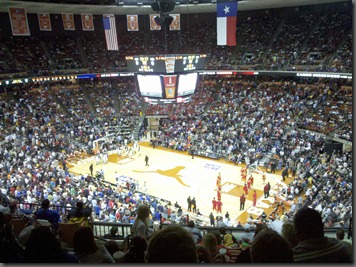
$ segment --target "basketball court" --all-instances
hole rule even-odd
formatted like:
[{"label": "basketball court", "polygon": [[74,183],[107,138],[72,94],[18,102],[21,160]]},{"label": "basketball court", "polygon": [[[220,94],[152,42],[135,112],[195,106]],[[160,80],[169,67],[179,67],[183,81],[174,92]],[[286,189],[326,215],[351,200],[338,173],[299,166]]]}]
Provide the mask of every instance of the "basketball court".
[{"label": "basketball court", "polygon": [[[139,191],[170,201],[173,205],[177,200],[182,207],[184,213],[186,213],[188,197],[195,197],[197,207],[206,219],[212,210],[212,201],[214,196],[217,200],[216,182],[218,174],[221,174],[222,195],[221,200],[223,204],[222,209],[222,216],[228,211],[231,219],[234,225],[239,221],[242,223],[246,222],[249,214],[256,218],[265,210],[267,215],[272,209],[271,204],[274,200],[273,195],[277,193],[278,187],[284,184],[280,175],[267,173],[266,183],[269,182],[271,186],[270,197],[265,199],[263,193],[263,183],[261,174],[254,172],[252,174],[254,178],[253,190],[250,191],[246,199],[244,212],[239,210],[240,204],[239,199],[243,192],[244,183],[240,176],[242,165],[237,166],[224,160],[215,160],[203,157],[195,156],[194,159],[186,152],[176,151],[159,147],[153,148],[146,142],[139,142],[139,151],[134,153],[133,157],[119,156],[113,151],[109,153],[108,163],[96,164],[96,157],[94,156],[80,160],[72,164],[68,164],[70,173],[79,174],[89,173],[89,167],[92,163],[94,167],[94,174],[103,169],[105,180],[116,184],[116,177],[123,178],[131,178],[139,182]],[[257,202],[256,207],[252,207],[252,194],[254,189],[257,193]],[[149,166],[145,166],[145,154],[149,157]],[[215,216],[218,214],[213,212]]]}]

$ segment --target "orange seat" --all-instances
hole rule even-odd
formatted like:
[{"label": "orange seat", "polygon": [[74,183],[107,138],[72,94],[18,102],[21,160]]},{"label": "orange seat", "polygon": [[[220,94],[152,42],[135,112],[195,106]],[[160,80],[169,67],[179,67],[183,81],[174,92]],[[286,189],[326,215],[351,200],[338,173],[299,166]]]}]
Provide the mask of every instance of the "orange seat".
[{"label": "orange seat", "polygon": [[72,248],[73,246],[73,240],[74,234],[77,230],[79,227],[79,223],[58,223],[59,229],[59,235],[60,241],[66,243],[68,246]]},{"label": "orange seat", "polygon": [[14,235],[17,236],[19,236],[20,232],[26,227],[26,222],[22,219],[14,219],[14,218],[10,220],[10,224],[12,225]]}]

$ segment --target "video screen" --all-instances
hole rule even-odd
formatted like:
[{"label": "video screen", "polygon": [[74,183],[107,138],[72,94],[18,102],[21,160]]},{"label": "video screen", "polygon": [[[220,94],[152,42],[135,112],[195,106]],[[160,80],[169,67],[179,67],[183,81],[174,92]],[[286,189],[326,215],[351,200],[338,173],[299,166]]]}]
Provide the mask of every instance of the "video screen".
[{"label": "video screen", "polygon": [[162,86],[161,79],[159,75],[142,75],[138,74],[137,76],[137,80],[139,89],[141,96],[154,97],[158,97],[162,98],[163,97],[162,90]]},{"label": "video screen", "polygon": [[192,94],[195,92],[195,89],[197,85],[198,73],[190,73],[188,74],[180,74],[179,77],[178,84],[178,88],[177,95],[180,96],[184,96]]}]

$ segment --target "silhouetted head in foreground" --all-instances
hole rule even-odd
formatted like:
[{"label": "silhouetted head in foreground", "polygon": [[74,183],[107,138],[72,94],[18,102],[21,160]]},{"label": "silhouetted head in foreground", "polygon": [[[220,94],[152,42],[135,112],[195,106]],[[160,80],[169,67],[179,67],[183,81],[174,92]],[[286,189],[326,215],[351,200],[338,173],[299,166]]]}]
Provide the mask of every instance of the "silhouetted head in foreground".
[{"label": "silhouetted head in foreground", "polygon": [[293,263],[293,254],[291,249],[287,240],[280,235],[276,231],[269,229],[264,229],[259,233],[255,236],[250,249],[252,263]]},{"label": "silhouetted head in foreground", "polygon": [[309,239],[316,239],[323,238],[324,236],[322,218],[319,212],[313,209],[309,208],[304,208],[299,210],[296,214],[294,218],[294,223],[295,233],[299,242],[302,241]]},{"label": "silhouetted head in foreground", "polygon": [[157,232],[153,234],[149,243],[145,259],[147,263],[197,263],[198,261],[196,246],[192,237],[190,233],[181,226],[177,225],[170,225]]}]

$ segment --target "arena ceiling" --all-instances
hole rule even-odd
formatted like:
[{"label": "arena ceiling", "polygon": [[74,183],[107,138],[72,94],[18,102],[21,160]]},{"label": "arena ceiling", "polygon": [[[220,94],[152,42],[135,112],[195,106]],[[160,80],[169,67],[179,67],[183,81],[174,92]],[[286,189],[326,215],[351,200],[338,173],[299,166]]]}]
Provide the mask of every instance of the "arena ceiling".
[{"label": "arena ceiling", "polygon": [[[119,15],[132,14],[148,14],[152,13],[152,9],[150,5],[142,4],[144,2],[140,0],[130,0],[128,4],[123,4],[126,0],[116,0],[117,5],[103,4],[105,5],[97,5],[90,4],[90,1],[86,0],[86,4],[71,4],[49,3],[45,0],[41,1],[25,1],[5,0],[1,0],[0,8],[0,12],[8,12],[8,8],[11,7],[25,8],[27,13],[48,13],[52,14],[67,13],[79,14],[83,13],[98,14],[115,14]],[[239,11],[255,10],[262,9],[271,9],[275,8],[299,6],[320,4],[340,2],[349,2],[352,0],[243,0],[239,2]],[[198,0],[190,0],[183,2],[177,0],[175,9],[172,12],[183,14],[188,13],[209,13],[216,12],[216,0],[210,0],[210,3],[202,3]]]}]

